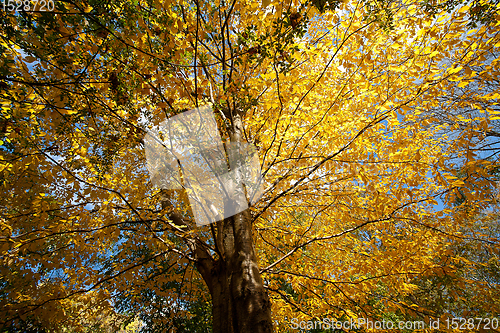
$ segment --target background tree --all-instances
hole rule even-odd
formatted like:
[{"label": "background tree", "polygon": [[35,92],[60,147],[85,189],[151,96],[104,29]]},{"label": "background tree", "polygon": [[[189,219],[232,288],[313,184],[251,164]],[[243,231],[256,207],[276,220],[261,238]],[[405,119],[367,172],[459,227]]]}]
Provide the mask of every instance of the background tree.
[{"label": "background tree", "polygon": [[[291,319],[308,320],[328,317],[340,319],[364,318],[381,319],[388,312],[436,318],[445,313],[411,296],[424,289],[429,272],[442,271],[444,258],[460,256],[445,239],[456,239],[455,250],[475,239],[498,251],[498,240],[491,234],[465,235],[462,230],[473,230],[473,216],[492,204],[492,174],[498,163],[470,153],[477,145],[477,131],[490,132],[497,98],[478,88],[472,93],[484,103],[478,104],[465,93],[458,94],[449,110],[468,107],[484,111],[471,119],[479,125],[456,127],[457,135],[449,135],[441,118],[420,116],[440,105],[458,83],[461,89],[480,74],[493,77],[499,41],[496,8],[489,6],[489,15],[478,29],[470,30],[478,4],[436,2],[434,8],[450,9],[426,14],[427,2],[239,1],[160,1],[56,2],[52,13],[24,9],[2,12],[0,46],[4,55],[0,65],[2,97],[2,194],[1,247],[2,272],[1,323],[14,328],[29,320],[50,331],[69,326],[82,329],[100,307],[152,319],[159,328],[176,324],[172,315],[190,318],[206,305],[201,284],[202,279],[211,295],[213,332],[271,332],[274,319],[280,332],[289,329]],[[266,184],[264,196],[253,208],[209,226],[195,227],[184,191],[163,191],[149,184],[142,139],[146,131],[170,117],[202,105],[212,105],[221,135],[225,141],[256,143]],[[462,195],[469,199],[470,209],[449,205]],[[464,267],[450,266],[445,274],[459,276]],[[456,176],[457,164],[467,173],[466,181]],[[474,306],[487,308],[486,298],[478,298]],[[487,66],[484,62],[485,51],[494,58]]]}]

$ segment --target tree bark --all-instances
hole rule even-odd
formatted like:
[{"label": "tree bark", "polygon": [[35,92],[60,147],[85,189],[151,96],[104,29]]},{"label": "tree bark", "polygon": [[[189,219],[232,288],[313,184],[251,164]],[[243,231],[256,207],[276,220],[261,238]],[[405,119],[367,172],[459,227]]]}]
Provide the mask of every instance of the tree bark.
[{"label": "tree bark", "polygon": [[248,210],[243,212],[222,221],[221,225],[223,232],[218,234],[223,237],[223,257],[213,262],[209,269],[201,260],[197,266],[206,283],[212,296],[213,333],[268,333],[273,332],[271,317],[271,305],[259,271],[256,258],[254,253],[250,215]]},{"label": "tree bark", "polygon": [[[220,256],[217,260],[213,260],[208,264],[208,260],[198,260],[197,267],[205,281],[210,291],[212,299],[213,333],[269,333],[273,332],[271,316],[271,304],[267,292],[263,284],[254,250],[251,215],[248,208],[239,213],[217,223],[217,233],[215,241]],[[229,117],[232,121],[232,130],[230,134],[231,142],[242,142],[242,132],[243,126],[240,113],[236,112]],[[237,203],[247,202],[243,192],[240,198],[234,198]]]}]

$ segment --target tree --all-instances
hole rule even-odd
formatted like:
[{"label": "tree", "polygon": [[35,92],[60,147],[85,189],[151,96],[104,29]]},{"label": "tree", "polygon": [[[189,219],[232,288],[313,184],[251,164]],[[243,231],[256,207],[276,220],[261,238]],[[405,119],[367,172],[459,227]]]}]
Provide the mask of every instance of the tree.
[{"label": "tree", "polygon": [[[161,328],[174,322],[170,314],[190,316],[206,303],[190,298],[201,294],[203,280],[212,298],[212,332],[272,332],[274,319],[280,332],[289,329],[291,320],[381,318],[389,311],[414,314],[415,308],[426,320],[437,314],[408,301],[419,287],[415,278],[443,268],[438,259],[449,253],[444,234],[464,244],[472,237],[461,233],[471,214],[458,207],[439,208],[438,199],[451,204],[460,194],[470,199],[472,210],[479,211],[491,204],[492,190],[490,177],[498,162],[470,154],[478,128],[457,126],[460,135],[448,136],[439,118],[418,115],[437,106],[458,81],[461,88],[477,77],[487,76],[495,80],[499,40],[496,9],[492,6],[476,31],[469,28],[480,3],[439,2],[434,5],[451,12],[423,13],[429,2],[333,1],[136,1],[91,2],[57,1],[53,13],[26,9],[1,12],[1,46],[4,56],[0,65],[2,156],[1,236],[2,284],[2,324],[15,327],[30,319],[45,329],[56,330],[69,324],[80,329],[100,306],[119,310],[118,299],[132,300],[121,308],[132,317],[145,308]],[[146,166],[143,136],[166,119],[203,105],[213,108],[221,137],[230,144],[255,143],[266,185],[264,195],[257,205],[208,226],[196,227],[185,190],[167,191],[151,186]],[[458,94],[454,108],[473,107],[483,112],[473,118],[483,133],[491,130],[498,95],[478,89],[472,93],[483,101],[477,104],[466,94]],[[457,162],[469,169],[466,182],[456,177]],[[498,246],[498,240],[486,233],[475,237]],[[482,72],[485,52],[491,52],[492,60]],[[474,306],[489,306],[479,300]],[[154,310],[162,303],[165,311]]]}]

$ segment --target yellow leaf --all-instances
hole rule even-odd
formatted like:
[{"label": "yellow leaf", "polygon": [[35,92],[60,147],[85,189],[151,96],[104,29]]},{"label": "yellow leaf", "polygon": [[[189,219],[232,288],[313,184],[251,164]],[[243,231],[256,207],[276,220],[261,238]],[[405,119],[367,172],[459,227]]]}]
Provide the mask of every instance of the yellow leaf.
[{"label": "yellow leaf", "polygon": [[466,5],[468,6],[464,6],[460,8],[457,12],[459,13],[463,13],[469,10],[470,9],[470,5]]},{"label": "yellow leaf", "polygon": [[462,66],[459,66],[455,68],[448,69],[448,73],[453,74],[460,72],[463,68]]},{"label": "yellow leaf", "polygon": [[465,186],[465,184],[462,180],[458,179],[459,180],[456,180],[451,184],[452,186],[461,187]]}]

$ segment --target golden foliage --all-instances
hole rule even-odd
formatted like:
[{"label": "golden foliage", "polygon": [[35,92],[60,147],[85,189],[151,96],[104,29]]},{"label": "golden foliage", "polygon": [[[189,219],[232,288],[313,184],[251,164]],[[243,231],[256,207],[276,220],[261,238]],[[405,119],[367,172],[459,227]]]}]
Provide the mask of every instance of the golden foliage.
[{"label": "golden foliage", "polygon": [[[491,143],[491,132],[499,118],[498,97],[499,25],[490,23],[471,30],[467,5],[431,16],[422,12],[419,1],[387,2],[394,26],[387,30],[370,14],[368,2],[345,1],[333,12],[302,1],[222,1],[142,0],[103,3],[58,3],[57,14],[2,14],[1,113],[1,266],[0,323],[32,320],[55,330],[68,325],[83,329],[85,320],[121,296],[131,300],[128,309],[134,316],[157,298],[189,300],[201,277],[191,267],[190,239],[198,239],[213,248],[211,228],[179,227],[167,219],[160,203],[160,191],[149,184],[141,139],[148,128],[183,110],[211,103],[216,111],[221,135],[226,139],[231,116],[227,111],[236,106],[244,111],[245,139],[257,145],[266,183],[266,194],[253,209],[255,243],[280,332],[289,329],[290,317],[305,320],[324,318],[382,318],[389,313],[405,318],[444,318],[451,315],[415,297],[427,278],[452,277],[454,286],[471,285],[478,293],[472,306],[454,309],[469,317],[498,313],[499,295],[486,281],[468,279],[462,265],[481,266],[498,259],[498,233],[487,233],[494,222],[477,227],[475,215],[496,221],[488,209],[495,205],[496,155],[486,160],[484,146]],[[452,244],[475,246],[490,257],[472,260],[451,250]],[[154,290],[156,297],[145,298],[144,290]],[[177,315],[191,316],[186,309],[177,309]]]}]

